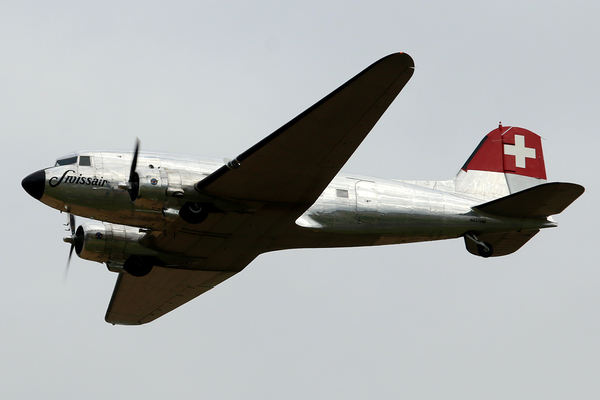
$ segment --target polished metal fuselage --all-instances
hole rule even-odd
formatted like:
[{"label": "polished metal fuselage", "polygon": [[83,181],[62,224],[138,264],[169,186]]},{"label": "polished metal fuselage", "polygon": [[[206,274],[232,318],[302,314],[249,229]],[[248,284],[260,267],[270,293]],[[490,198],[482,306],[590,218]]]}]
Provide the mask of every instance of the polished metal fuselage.
[{"label": "polished metal fuselage", "polygon": [[[312,206],[297,219],[295,227],[287,232],[280,248],[353,246],[403,243],[458,238],[468,232],[487,233],[516,231],[555,226],[554,222],[543,219],[502,218],[475,212],[472,208],[490,199],[455,192],[453,180],[434,183],[390,180],[347,174],[342,172],[334,178]],[[82,151],[72,155],[91,157],[91,165],[86,166],[74,164],[51,167],[45,170],[46,186],[41,201],[54,208],[84,217],[107,222],[164,232],[177,216],[176,210],[187,200],[173,196],[166,196],[166,201],[154,207],[145,203],[141,205],[132,202],[127,191],[120,188],[127,181],[133,153],[108,151]],[[143,153],[139,155],[138,166],[141,182],[156,180],[158,187],[166,180],[165,190],[182,187],[187,190],[224,164],[218,160],[158,153]],[[253,199],[237,199],[245,202]]]}]

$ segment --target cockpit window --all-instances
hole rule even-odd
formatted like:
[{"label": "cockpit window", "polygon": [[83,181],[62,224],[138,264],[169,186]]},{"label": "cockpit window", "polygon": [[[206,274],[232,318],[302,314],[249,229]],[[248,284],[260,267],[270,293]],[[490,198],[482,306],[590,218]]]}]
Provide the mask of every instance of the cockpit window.
[{"label": "cockpit window", "polygon": [[58,159],[55,166],[59,166],[66,165],[75,164],[77,161],[77,156],[73,156],[73,157],[64,158],[62,159]]},{"label": "cockpit window", "polygon": [[79,165],[82,166],[91,166],[91,157],[89,156],[80,156],[79,159]]}]

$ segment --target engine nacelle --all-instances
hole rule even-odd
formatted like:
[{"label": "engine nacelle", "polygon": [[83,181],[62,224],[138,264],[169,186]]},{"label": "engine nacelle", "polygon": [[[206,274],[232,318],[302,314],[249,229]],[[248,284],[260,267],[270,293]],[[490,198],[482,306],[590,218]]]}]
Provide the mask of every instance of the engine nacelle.
[{"label": "engine nacelle", "polygon": [[104,222],[90,223],[79,226],[76,231],[75,248],[77,255],[83,259],[100,262],[106,262],[110,260],[117,262],[125,262],[131,255],[140,256],[152,256],[158,253],[154,250],[150,249],[141,245],[139,241],[144,234],[139,232],[139,228],[113,224]]},{"label": "engine nacelle", "polygon": [[136,206],[143,208],[158,210],[162,210],[167,202],[173,199],[183,198],[187,201],[199,201],[199,193],[195,190],[194,185],[206,176],[199,172],[183,170],[172,170],[161,168],[139,168],[136,170],[137,178],[137,189],[132,197]]}]

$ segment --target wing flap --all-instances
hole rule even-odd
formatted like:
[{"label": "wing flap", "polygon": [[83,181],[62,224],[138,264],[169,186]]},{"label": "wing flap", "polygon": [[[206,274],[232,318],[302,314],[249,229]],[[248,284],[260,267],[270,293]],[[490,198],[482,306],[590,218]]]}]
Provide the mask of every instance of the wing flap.
[{"label": "wing flap", "polygon": [[583,193],[585,189],[580,185],[571,183],[557,182],[553,182],[540,185],[473,207],[474,210],[493,215],[518,218],[541,217],[545,217],[561,213],[567,207]]}]

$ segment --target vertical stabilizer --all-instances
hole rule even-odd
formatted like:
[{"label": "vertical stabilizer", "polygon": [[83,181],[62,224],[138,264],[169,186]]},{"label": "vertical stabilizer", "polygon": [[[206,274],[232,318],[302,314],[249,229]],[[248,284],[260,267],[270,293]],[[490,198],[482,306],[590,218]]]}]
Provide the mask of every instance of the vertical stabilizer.
[{"label": "vertical stabilizer", "polygon": [[546,173],[540,136],[524,128],[500,126],[484,137],[476,149],[463,166],[456,177],[456,191],[481,196],[485,198],[497,198],[529,188],[546,182]]}]

